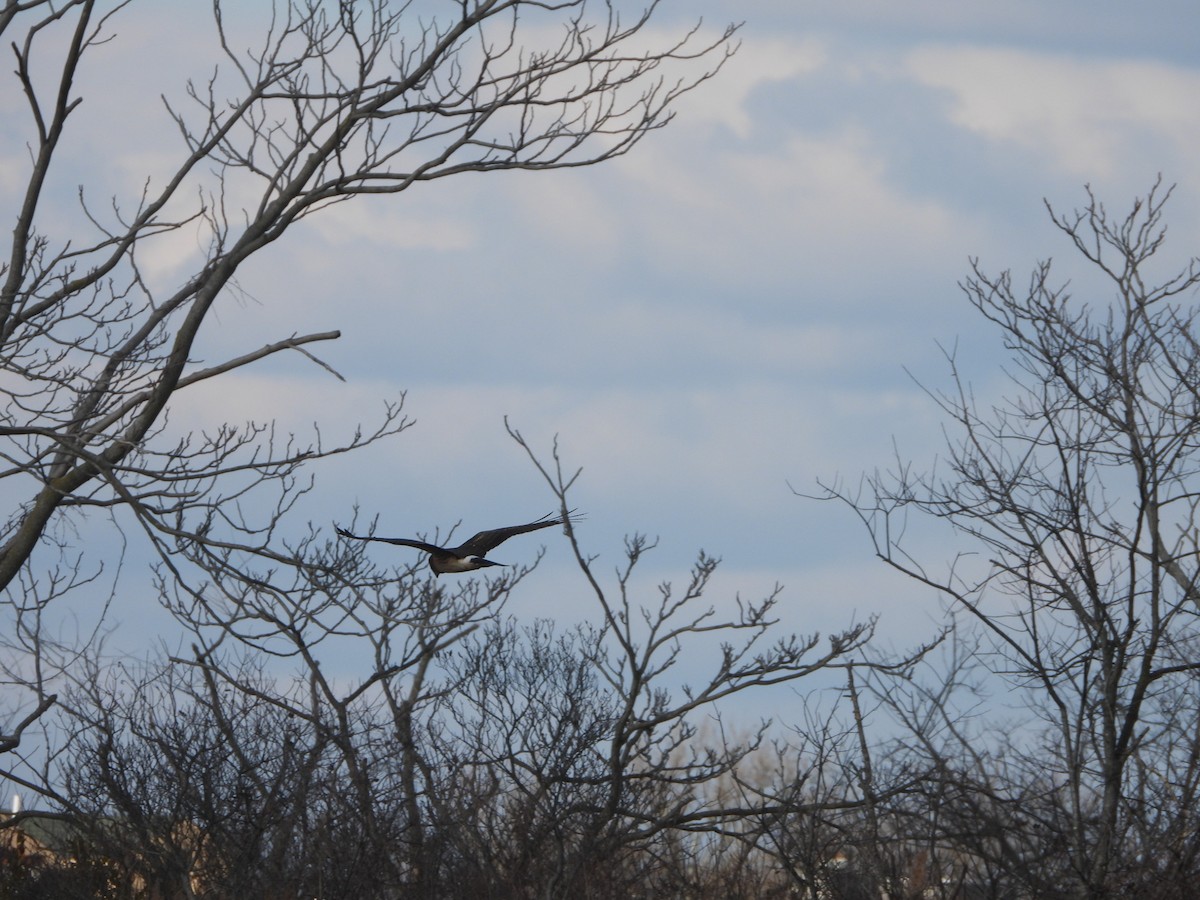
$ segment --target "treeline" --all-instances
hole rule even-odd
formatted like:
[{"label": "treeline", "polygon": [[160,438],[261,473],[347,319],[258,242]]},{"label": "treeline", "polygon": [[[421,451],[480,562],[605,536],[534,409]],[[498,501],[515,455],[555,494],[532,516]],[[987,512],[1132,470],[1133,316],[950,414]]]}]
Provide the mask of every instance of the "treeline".
[{"label": "treeline", "polygon": [[[952,635],[909,668],[851,666],[840,714],[810,715],[803,726],[733,737],[658,686],[659,673],[616,665],[602,630],[583,627],[559,633],[547,622],[524,627],[509,620],[486,623],[429,659],[393,671],[365,691],[359,683],[332,694],[315,671],[290,679],[269,678],[252,655],[202,657],[93,671],[63,699],[75,729],[57,761],[56,819],[30,812],[9,820],[7,834],[30,834],[25,847],[6,841],[0,896],[11,898],[319,897],[324,898],[717,898],[1061,898],[1086,896],[1191,897],[1200,865],[1194,796],[1197,731],[1182,720],[1170,738],[1187,751],[1172,760],[1169,747],[1145,745],[1134,759],[1118,816],[1120,837],[1106,857],[1104,883],[1088,885],[1088,856],[1103,845],[1103,792],[1087,775],[1072,783],[1049,729],[1008,737],[998,722],[958,708],[957,696],[972,687],[978,649]],[[908,724],[890,741],[871,741],[869,723]],[[626,686],[649,672],[647,688],[633,704]],[[1191,771],[1173,768],[1191,755]]]}]

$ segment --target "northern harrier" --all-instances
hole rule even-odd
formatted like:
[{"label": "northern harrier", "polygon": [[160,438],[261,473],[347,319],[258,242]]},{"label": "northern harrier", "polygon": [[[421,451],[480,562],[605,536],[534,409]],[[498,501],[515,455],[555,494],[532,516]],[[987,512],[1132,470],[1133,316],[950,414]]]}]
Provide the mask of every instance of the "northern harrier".
[{"label": "northern harrier", "polygon": [[456,548],[445,548],[415,539],[362,536],[352,534],[339,526],[335,526],[338,533],[344,537],[360,540],[375,541],[417,548],[429,554],[429,565],[437,576],[446,573],[459,573],[487,567],[507,565],[484,558],[485,554],[513,536],[573,521],[573,510],[564,515],[553,518],[547,516],[528,524],[505,527],[479,532]]}]

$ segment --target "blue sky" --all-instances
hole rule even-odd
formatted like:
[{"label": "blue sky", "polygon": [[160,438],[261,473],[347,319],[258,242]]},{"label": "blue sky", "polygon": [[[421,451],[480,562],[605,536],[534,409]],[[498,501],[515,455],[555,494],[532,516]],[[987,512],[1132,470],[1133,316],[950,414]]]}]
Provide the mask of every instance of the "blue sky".
[{"label": "blue sky", "polygon": [[[719,604],[785,584],[781,613],[788,628],[825,630],[879,612],[887,637],[902,643],[930,634],[941,615],[936,597],[889,574],[846,509],[795,497],[819,478],[850,478],[891,460],[894,444],[919,463],[932,462],[941,438],[938,411],[905,370],[935,389],[948,383],[941,345],[956,345],[982,398],[1004,393],[998,337],[972,313],[956,285],[976,255],[991,272],[1010,267],[1021,279],[1039,257],[1054,256],[1064,277],[1085,277],[1042,208],[1042,197],[1064,210],[1083,203],[1085,182],[1118,213],[1158,175],[1176,184],[1165,256],[1181,264],[1200,248],[1200,50],[1200,8],[1190,2],[811,2],[762,0],[735,3],[667,1],[655,28],[674,34],[702,14],[710,27],[741,19],[741,49],[720,75],[680,102],[677,120],[620,159],[592,169],[447,178],[394,197],[343,204],[301,225],[241,271],[242,297],[229,296],[208,326],[202,350],[212,362],[297,332],[342,329],[343,338],[320,352],[345,384],[292,354],[180,399],[176,423],[273,416],[303,435],[318,421],[326,435],[344,433],[404,390],[416,426],[390,442],[320,468],[303,512],[318,522],[347,521],[354,503],[387,534],[430,532],[462,520],[465,531],[535,518],[552,508],[552,498],[503,428],[504,415],[544,452],[557,434],[566,463],[585,468],[572,502],[588,514],[579,536],[606,571],[620,561],[622,534],[639,530],[661,538],[638,584],[651,603],[661,579],[682,580],[700,547],[724,560],[712,600]],[[134,4],[117,23],[118,38],[88,73],[98,94],[79,118],[94,134],[74,159],[79,177],[127,191],[171,155],[173,134],[154,96],[182,94],[181,71],[205,72],[204,41],[171,44],[160,7]],[[512,613],[575,620],[595,612],[559,536],[549,534],[547,560],[513,600]],[[180,277],[197,256],[184,234],[151,261],[152,277]],[[0,199],[9,207],[23,151],[7,138],[0,159]],[[537,540],[507,543],[496,558],[515,562],[532,556]],[[121,616],[152,600],[134,592]],[[6,117],[18,98],[0,98]]]}]

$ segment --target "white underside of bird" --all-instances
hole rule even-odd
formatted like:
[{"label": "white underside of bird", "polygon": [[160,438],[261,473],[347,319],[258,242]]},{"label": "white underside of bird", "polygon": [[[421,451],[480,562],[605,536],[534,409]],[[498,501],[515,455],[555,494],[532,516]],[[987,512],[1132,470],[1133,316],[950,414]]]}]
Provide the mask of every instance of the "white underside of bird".
[{"label": "white underside of bird", "polygon": [[458,573],[470,571],[489,566],[498,566],[503,564],[495,563],[480,557],[472,555],[462,558],[453,557],[448,559],[436,559],[436,569],[444,573]]}]

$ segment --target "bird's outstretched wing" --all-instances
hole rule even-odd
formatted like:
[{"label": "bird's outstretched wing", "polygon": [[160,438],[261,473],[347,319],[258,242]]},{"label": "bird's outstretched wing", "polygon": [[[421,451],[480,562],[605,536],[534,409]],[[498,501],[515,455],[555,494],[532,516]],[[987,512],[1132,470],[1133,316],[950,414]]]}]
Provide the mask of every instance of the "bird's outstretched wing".
[{"label": "bird's outstretched wing", "polygon": [[359,540],[383,542],[395,545],[400,545],[412,547],[431,553],[446,553],[445,548],[417,540],[404,538],[391,538],[371,536],[362,536],[356,535],[340,527],[335,525],[338,534],[348,538]]},{"label": "bird's outstretched wing", "polygon": [[[489,551],[513,536],[565,523],[565,517],[548,514],[535,522],[483,531],[476,534],[453,551],[462,558],[469,555],[483,556]],[[567,517],[575,521],[574,510],[567,512]]]}]

